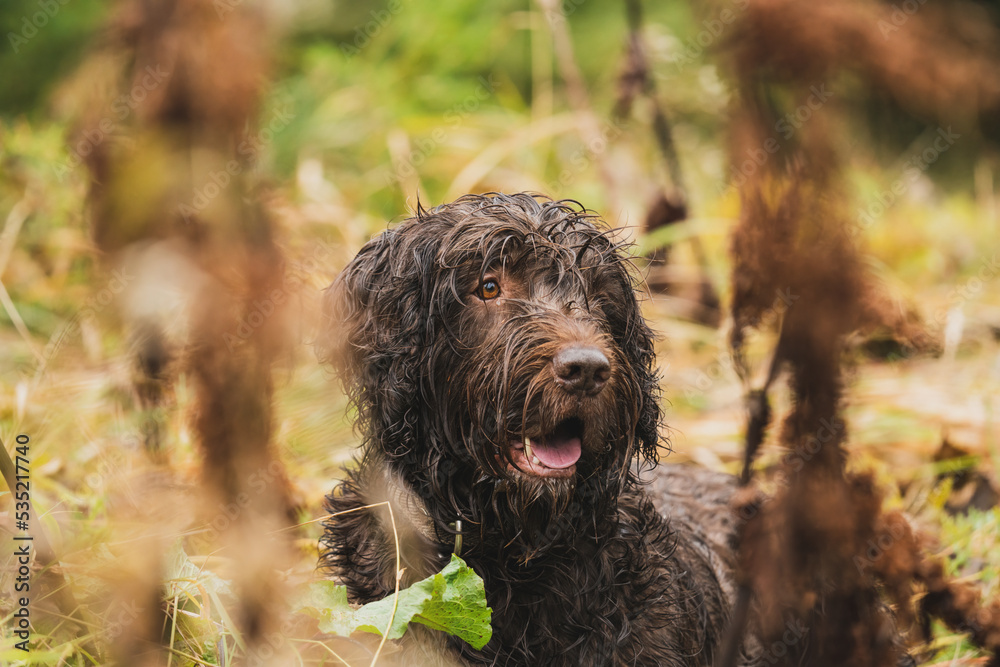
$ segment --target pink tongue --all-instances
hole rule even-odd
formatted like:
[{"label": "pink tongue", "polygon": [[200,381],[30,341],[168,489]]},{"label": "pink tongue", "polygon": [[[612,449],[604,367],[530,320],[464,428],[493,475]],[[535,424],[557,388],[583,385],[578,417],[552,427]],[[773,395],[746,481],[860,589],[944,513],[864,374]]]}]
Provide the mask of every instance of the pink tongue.
[{"label": "pink tongue", "polygon": [[549,468],[560,469],[566,468],[576,463],[581,455],[581,442],[579,437],[564,437],[552,436],[543,441],[531,440],[531,448],[533,455],[537,457],[541,463]]}]

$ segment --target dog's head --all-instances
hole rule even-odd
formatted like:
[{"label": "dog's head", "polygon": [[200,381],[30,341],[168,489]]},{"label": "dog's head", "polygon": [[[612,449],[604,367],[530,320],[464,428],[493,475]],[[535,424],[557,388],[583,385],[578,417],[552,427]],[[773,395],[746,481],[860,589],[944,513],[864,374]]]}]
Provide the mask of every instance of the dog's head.
[{"label": "dog's head", "polygon": [[526,195],[467,196],[409,219],[366,244],[329,290],[323,307],[330,326],[320,345],[320,357],[334,364],[357,409],[367,446],[400,470],[424,497],[463,513],[463,499],[484,489],[493,505],[504,495],[515,511],[548,498],[558,507],[579,490],[580,481],[600,477],[619,489],[637,455],[651,462],[657,459],[659,412],[652,335],[639,310],[630,266],[620,247],[580,205]]}]

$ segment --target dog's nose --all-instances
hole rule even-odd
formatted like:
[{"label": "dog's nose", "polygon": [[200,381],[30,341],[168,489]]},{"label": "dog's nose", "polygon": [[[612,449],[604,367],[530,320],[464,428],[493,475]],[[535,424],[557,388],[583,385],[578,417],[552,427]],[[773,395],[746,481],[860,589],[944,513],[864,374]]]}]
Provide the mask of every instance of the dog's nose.
[{"label": "dog's nose", "polygon": [[606,356],[598,348],[590,346],[572,345],[560,350],[552,360],[558,384],[568,391],[578,393],[595,394],[602,390],[611,374],[610,364]]}]

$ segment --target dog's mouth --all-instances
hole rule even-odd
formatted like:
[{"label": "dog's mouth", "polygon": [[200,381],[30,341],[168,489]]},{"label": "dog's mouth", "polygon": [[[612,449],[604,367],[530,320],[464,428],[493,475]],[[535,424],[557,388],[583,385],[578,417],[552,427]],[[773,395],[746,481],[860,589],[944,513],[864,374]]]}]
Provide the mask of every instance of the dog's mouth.
[{"label": "dog's mouth", "polygon": [[576,417],[561,420],[550,433],[534,437],[525,436],[522,441],[511,441],[510,460],[516,468],[525,473],[543,477],[559,478],[573,476],[576,471],[576,463],[581,458],[584,427],[583,421]]}]

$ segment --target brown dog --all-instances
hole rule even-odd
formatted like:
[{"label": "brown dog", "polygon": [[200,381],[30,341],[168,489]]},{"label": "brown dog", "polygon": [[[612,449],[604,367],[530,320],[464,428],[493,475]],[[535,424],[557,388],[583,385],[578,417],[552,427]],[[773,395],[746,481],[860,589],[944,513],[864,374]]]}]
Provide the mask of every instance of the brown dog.
[{"label": "brown dog", "polygon": [[[364,445],[358,465],[327,499],[331,513],[389,499],[403,531],[404,585],[440,570],[455,549],[484,580],[493,616],[494,636],[481,652],[451,640],[452,654],[467,664],[710,666],[733,603],[733,519],[726,504],[736,484],[730,478],[690,468],[662,465],[640,482],[640,470],[655,468],[661,443],[659,395],[651,331],[641,315],[627,258],[606,229],[578,205],[527,195],[468,196],[414,217],[368,242],[333,285],[324,304],[331,331],[321,346],[321,358],[334,364],[358,411]],[[380,511],[365,510],[336,517],[327,524],[321,564],[347,585],[354,602],[384,598],[394,589],[395,549],[391,530]]]}]

